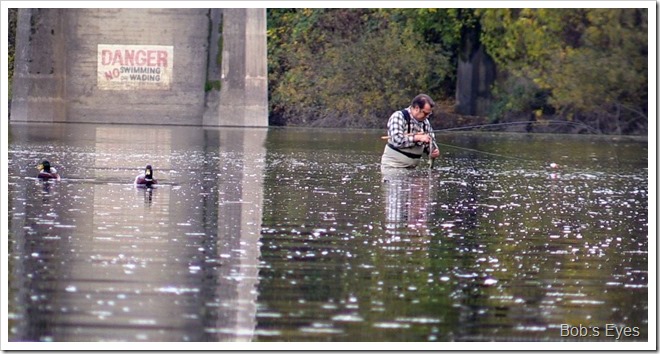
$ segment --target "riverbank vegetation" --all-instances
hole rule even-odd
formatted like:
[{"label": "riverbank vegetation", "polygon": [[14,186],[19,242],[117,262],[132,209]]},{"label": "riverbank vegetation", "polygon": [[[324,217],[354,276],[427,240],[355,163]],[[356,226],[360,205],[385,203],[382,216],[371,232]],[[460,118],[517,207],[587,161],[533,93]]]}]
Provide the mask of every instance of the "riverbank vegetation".
[{"label": "riverbank vegetation", "polygon": [[18,9],[8,9],[8,54],[8,68],[9,66],[8,75],[8,92],[9,102],[11,102],[12,93],[11,95],[14,62],[15,56],[15,48],[16,30]]},{"label": "riverbank vegetation", "polygon": [[[268,34],[269,124],[281,126],[298,126],[383,128],[392,112],[407,106],[413,96],[421,92],[429,93],[439,104],[431,121],[436,130],[486,124],[508,130],[539,131],[644,135],[648,133],[648,9],[267,9]],[[17,9],[9,9],[9,95],[11,99]],[[491,82],[478,78],[481,63],[473,59],[477,50],[486,54],[495,67],[495,79]],[[462,111],[465,103],[456,100],[466,88],[480,92],[479,114]],[[478,69],[468,72],[458,68],[466,63]]]},{"label": "riverbank vegetation", "polygon": [[[446,128],[487,123],[531,122],[527,127],[552,123],[565,123],[562,131],[619,134],[647,134],[648,118],[648,14],[646,9],[268,9],[268,47],[270,123],[274,125],[291,125],[384,128],[390,113],[408,105],[411,98],[419,92],[429,93],[439,104],[433,125]],[[497,78],[488,89],[489,112],[481,117],[467,116],[455,111],[459,56],[472,54],[464,50],[466,35],[478,31],[478,41],[496,64]]]}]

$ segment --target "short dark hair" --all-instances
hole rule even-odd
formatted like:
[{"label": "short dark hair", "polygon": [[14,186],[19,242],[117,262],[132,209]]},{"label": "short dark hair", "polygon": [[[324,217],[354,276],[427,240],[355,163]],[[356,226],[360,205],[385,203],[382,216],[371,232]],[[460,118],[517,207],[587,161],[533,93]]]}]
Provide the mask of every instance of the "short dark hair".
[{"label": "short dark hair", "polygon": [[435,105],[435,103],[431,98],[431,97],[425,94],[419,94],[412,100],[411,105],[413,107],[417,107],[421,109],[423,109],[427,103],[432,109]]}]

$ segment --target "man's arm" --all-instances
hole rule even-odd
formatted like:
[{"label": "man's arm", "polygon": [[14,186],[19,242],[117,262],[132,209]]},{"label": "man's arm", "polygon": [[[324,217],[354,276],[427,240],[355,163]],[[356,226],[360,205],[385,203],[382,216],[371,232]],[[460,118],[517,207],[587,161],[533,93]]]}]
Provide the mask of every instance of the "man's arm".
[{"label": "man's arm", "polygon": [[413,146],[415,143],[414,139],[414,135],[406,135],[406,122],[401,111],[398,111],[393,113],[388,122],[388,128],[389,142],[393,145],[398,148],[404,148]]}]

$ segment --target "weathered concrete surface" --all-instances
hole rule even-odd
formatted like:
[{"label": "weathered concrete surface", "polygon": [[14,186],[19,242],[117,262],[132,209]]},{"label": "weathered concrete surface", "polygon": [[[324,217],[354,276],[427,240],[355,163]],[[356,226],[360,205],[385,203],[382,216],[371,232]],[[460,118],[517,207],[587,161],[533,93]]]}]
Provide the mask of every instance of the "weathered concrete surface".
[{"label": "weathered concrete surface", "polygon": [[[230,46],[222,51],[222,85],[226,92],[208,96],[216,102],[208,103],[204,88],[207,80],[219,80],[213,50],[217,49],[218,35],[213,33],[211,26],[218,24],[219,9],[19,9],[11,120],[19,121],[159,124],[267,126],[266,45],[265,9],[231,9],[232,14],[226,16],[233,23],[230,31],[223,30],[223,40]],[[172,76],[168,86],[150,90],[148,85],[137,88],[99,87],[99,45],[136,46],[160,46],[172,48]]]},{"label": "weathered concrete surface", "polygon": [[[210,14],[210,25],[208,62],[207,77],[207,82],[221,82],[221,71],[222,55],[221,51],[223,27],[223,9],[211,9]],[[216,89],[211,89],[206,92],[206,106],[204,111],[203,122],[204,125],[218,125],[218,110],[220,99],[220,91]]]},{"label": "weathered concrete surface", "polygon": [[[217,125],[252,126],[268,126],[267,88],[266,34],[266,16],[265,9],[224,9],[223,14],[223,28],[222,73],[220,101]],[[214,121],[205,121],[205,125],[214,125]]]},{"label": "weathered concrete surface", "polygon": [[62,121],[66,115],[65,94],[65,61],[63,35],[63,9],[19,9],[16,35],[16,50],[15,54],[11,119],[25,121]]}]

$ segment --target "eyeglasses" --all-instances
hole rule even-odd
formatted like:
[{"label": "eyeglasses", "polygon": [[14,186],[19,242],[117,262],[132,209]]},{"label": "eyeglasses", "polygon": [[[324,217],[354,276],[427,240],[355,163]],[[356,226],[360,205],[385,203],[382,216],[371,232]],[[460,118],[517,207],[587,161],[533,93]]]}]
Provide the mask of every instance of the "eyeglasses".
[{"label": "eyeglasses", "polygon": [[427,117],[431,116],[433,112],[432,111],[428,111],[428,112],[423,110],[423,109],[420,108],[420,111],[423,115],[423,117]]}]

